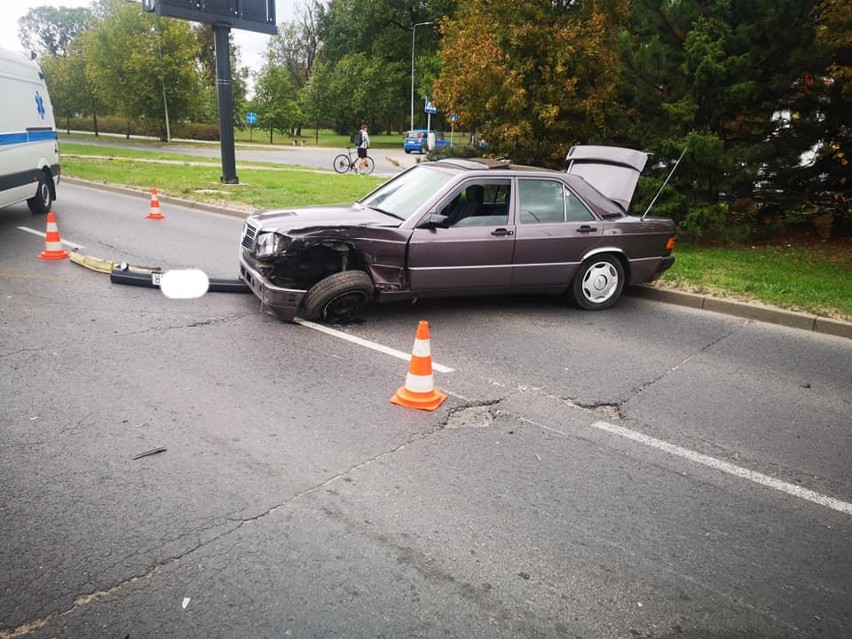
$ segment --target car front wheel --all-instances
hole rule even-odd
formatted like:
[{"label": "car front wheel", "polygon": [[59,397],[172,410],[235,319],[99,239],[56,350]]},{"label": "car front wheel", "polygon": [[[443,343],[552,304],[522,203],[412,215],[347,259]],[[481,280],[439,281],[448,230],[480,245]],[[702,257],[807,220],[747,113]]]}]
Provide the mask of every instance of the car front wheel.
[{"label": "car front wheel", "polygon": [[27,205],[32,213],[40,215],[44,215],[49,212],[53,201],[51,188],[48,175],[42,172],[39,178],[37,191],[35,196],[27,200]]},{"label": "car front wheel", "polygon": [[352,318],[365,305],[372,300],[374,289],[372,281],[364,271],[343,271],[329,276],[319,282],[308,290],[302,304],[303,311],[306,318],[331,323]]},{"label": "car front wheel", "polygon": [[619,259],[611,255],[601,255],[586,260],[581,266],[572,284],[572,296],[577,305],[586,310],[601,310],[611,307],[618,299],[623,291],[625,277],[623,267]]}]

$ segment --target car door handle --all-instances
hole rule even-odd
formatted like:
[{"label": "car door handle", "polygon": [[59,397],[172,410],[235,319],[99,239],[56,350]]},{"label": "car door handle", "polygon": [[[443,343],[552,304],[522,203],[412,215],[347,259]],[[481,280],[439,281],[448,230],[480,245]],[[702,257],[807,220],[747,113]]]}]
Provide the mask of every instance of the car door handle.
[{"label": "car door handle", "polygon": [[587,225],[582,225],[576,230],[580,233],[591,233],[596,231],[596,227],[591,226]]},{"label": "car door handle", "polygon": [[510,236],[514,234],[514,231],[503,228],[499,228],[494,230],[491,234],[495,236]]}]

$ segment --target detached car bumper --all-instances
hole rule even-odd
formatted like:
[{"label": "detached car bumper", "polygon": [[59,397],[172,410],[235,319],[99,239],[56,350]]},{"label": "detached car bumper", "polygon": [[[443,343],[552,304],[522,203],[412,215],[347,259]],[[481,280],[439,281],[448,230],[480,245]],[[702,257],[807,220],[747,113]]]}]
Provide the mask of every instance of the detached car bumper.
[{"label": "detached car bumper", "polygon": [[240,254],[240,277],[262,303],[262,310],[271,312],[284,321],[292,322],[301,304],[303,298],[307,291],[300,289],[294,289],[278,287],[273,284],[252,266]]}]

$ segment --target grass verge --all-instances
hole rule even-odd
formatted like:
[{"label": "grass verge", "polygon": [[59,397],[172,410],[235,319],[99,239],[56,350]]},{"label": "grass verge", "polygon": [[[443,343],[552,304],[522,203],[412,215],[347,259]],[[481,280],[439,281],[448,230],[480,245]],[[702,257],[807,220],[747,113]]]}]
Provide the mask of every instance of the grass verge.
[{"label": "grass verge", "polygon": [[[178,156],[156,158],[102,157],[88,157],[69,152],[63,151],[63,174],[102,183],[122,185],[147,189],[156,188],[159,193],[192,200],[242,209],[249,207],[260,209],[284,206],[304,206],[325,203],[345,203],[359,199],[383,182],[385,178],[350,174],[338,175],[331,172],[278,165],[237,165],[237,173],[240,183],[235,185],[221,183],[221,164],[195,157],[182,159]],[[102,153],[112,150],[94,149]]]},{"label": "grass verge", "polygon": [[676,264],[661,280],[661,285],[709,295],[757,301],[786,309],[852,320],[852,241],[822,242],[803,237],[777,245],[734,247],[700,247],[681,243],[675,248]]}]

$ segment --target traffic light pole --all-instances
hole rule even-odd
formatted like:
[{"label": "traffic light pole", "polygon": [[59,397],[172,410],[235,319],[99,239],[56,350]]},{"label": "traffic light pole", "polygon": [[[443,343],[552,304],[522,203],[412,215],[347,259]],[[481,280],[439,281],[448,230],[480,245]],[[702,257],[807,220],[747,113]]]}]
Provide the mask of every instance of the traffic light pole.
[{"label": "traffic light pole", "polygon": [[213,24],[216,65],[216,79],[218,102],[222,171],[221,182],[225,184],[238,184],[239,180],[236,174],[233,122],[233,104],[229,42],[230,27],[218,24]]}]

